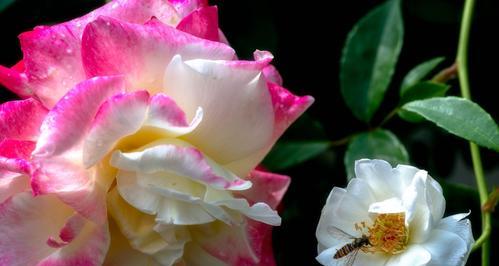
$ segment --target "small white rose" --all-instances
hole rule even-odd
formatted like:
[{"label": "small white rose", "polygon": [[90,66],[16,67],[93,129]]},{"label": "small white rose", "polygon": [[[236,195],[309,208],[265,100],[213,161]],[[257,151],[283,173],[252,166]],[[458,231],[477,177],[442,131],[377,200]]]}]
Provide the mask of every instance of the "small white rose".
[{"label": "small white rose", "polygon": [[423,170],[402,164],[393,169],[387,161],[363,159],[355,162],[355,177],[351,180],[346,189],[334,187],[329,196],[323,209],[316,233],[318,241],[318,255],[316,259],[325,266],[348,265],[384,265],[388,266],[399,265],[456,266],[465,264],[474,241],[469,220],[465,218],[469,213],[462,213],[443,218],[445,203],[441,186]]}]

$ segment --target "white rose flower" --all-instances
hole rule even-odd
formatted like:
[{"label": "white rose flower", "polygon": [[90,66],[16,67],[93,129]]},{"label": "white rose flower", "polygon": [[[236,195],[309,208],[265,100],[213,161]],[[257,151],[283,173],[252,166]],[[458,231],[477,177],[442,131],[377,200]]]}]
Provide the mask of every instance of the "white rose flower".
[{"label": "white rose flower", "polygon": [[387,161],[363,159],[355,162],[355,177],[351,180],[346,189],[334,187],[329,196],[323,209],[316,233],[318,241],[318,255],[316,259],[322,264],[327,266],[346,265],[389,265],[443,265],[447,266],[464,265],[468,257],[474,241],[469,220],[465,218],[469,213],[462,213],[443,218],[445,203],[441,187],[426,171],[402,164],[393,169]]}]

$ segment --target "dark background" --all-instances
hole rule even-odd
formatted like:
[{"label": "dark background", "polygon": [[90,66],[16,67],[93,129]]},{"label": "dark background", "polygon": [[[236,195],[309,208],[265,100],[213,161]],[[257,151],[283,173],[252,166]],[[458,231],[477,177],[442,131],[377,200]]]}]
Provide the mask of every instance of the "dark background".
[{"label": "dark background", "polygon": [[[338,74],[339,60],[346,35],[357,20],[382,1],[364,0],[334,1],[272,1],[256,0],[250,1],[210,1],[219,7],[220,26],[241,58],[250,60],[255,49],[271,51],[275,57],[274,63],[282,74],[285,86],[297,94],[315,96],[316,102],[308,111],[309,116],[322,124],[329,139],[333,140],[342,138],[354,132],[365,130],[367,126],[355,119],[343,102],[339,88]],[[338,147],[302,164],[281,172],[292,176],[292,183],[283,203],[283,225],[274,230],[274,246],[278,265],[319,265],[315,262],[316,250],[315,229],[326,197],[333,186],[344,186],[346,182],[343,164],[344,147]],[[404,0],[402,9],[405,26],[404,44],[394,78],[383,103],[374,118],[375,125],[397,104],[398,86],[405,73],[418,63],[441,55],[447,59],[441,66],[451,66],[456,53],[461,13],[464,1],[440,0]],[[385,126],[396,134],[407,148],[413,165],[428,170],[431,175],[450,182],[458,182],[475,187],[467,142],[445,133],[428,123],[412,124],[394,118]],[[471,35],[469,61],[472,99],[478,103],[497,120],[499,99],[497,82],[499,41],[497,37],[499,22],[499,2],[494,0],[482,0],[477,2]],[[18,0],[0,14],[0,65],[11,66],[22,57],[17,38],[18,34],[37,25],[60,22],[82,15],[101,5],[103,1],[85,0],[78,1],[56,0]],[[464,193],[444,187],[448,204],[446,215],[470,211],[477,239],[480,232],[480,219],[477,194]],[[498,154],[482,148],[482,157],[489,184],[499,185]],[[468,265],[479,265],[479,251],[471,255]],[[1,101],[15,98],[3,88],[0,92]],[[308,134],[295,128],[283,138],[294,138],[301,133]],[[450,94],[459,95],[458,81],[452,81]],[[494,240],[498,235],[498,214],[494,213]],[[499,256],[495,253],[490,265],[497,265]],[[499,242],[493,240],[492,251]]]}]

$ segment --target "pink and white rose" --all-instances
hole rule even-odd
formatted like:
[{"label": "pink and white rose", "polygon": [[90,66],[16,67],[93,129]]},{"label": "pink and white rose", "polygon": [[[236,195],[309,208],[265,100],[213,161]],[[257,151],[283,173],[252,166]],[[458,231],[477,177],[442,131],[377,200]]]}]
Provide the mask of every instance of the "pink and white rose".
[{"label": "pink and white rose", "polygon": [[271,64],[272,54],[256,50],[254,61],[239,61],[218,27],[217,9],[200,0],[116,0],[80,18],[52,26],[41,26],[20,35],[23,60],[11,68],[0,66],[0,83],[24,99],[0,104],[0,265],[274,265],[271,243],[271,225],[279,225],[281,220],[275,209],[289,185],[289,177],[266,172],[254,170],[281,134],[314,101],[310,96],[298,97],[284,89],[279,74]]}]

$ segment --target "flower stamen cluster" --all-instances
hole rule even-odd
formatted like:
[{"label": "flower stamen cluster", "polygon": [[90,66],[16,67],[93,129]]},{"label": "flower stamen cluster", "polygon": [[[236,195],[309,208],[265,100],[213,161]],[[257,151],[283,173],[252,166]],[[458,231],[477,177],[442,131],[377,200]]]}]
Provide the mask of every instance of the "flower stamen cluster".
[{"label": "flower stamen cluster", "polygon": [[373,251],[378,251],[390,254],[398,254],[405,250],[407,246],[409,238],[409,231],[405,224],[405,213],[383,213],[377,215],[373,225],[368,227],[369,241],[372,247]]}]

